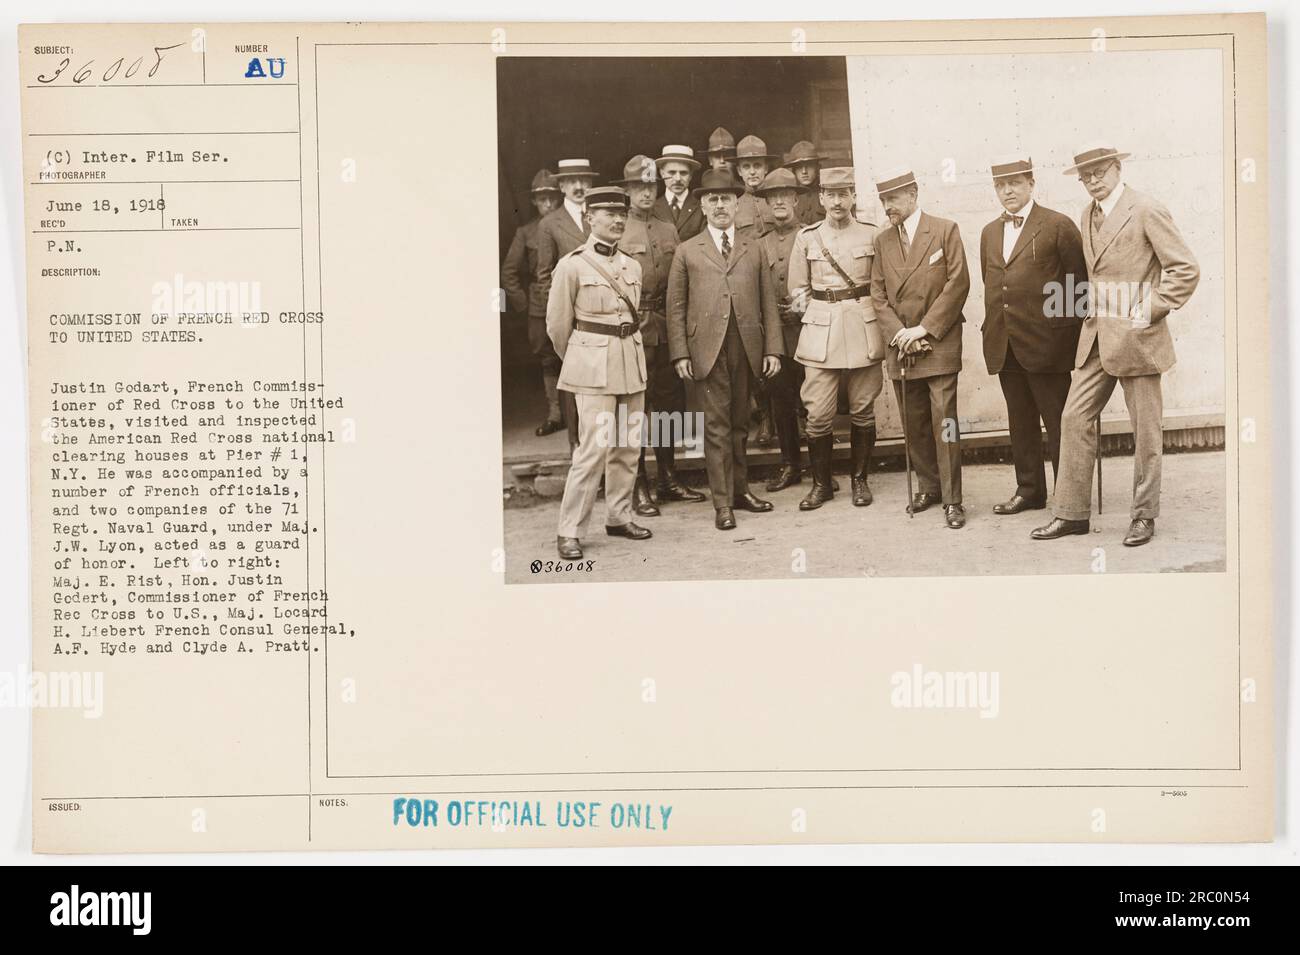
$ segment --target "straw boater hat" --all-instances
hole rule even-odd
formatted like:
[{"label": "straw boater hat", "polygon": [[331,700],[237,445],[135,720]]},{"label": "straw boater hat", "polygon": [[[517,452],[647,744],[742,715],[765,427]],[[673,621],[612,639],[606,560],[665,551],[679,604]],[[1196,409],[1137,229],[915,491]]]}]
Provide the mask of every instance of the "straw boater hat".
[{"label": "straw boater hat", "polygon": [[991,175],[994,180],[1018,175],[1033,176],[1032,158],[1015,154],[1010,154],[993,160],[990,167]]},{"label": "straw boater hat", "polygon": [[[878,196],[883,197],[888,194],[903,188],[918,185],[915,177],[909,167],[896,167],[881,175],[876,181]],[[822,170],[823,186],[825,182],[826,170]]]},{"label": "straw boater hat", "polygon": [[593,188],[587,192],[584,200],[585,208],[589,210],[603,208],[610,208],[626,210],[630,207],[630,200],[625,190],[615,184]]},{"label": "straw boater hat", "polygon": [[767,174],[755,191],[759,196],[780,190],[793,190],[801,193],[808,191],[806,187],[798,184],[792,171],[786,168],[779,168]]},{"label": "straw boater hat", "polygon": [[583,178],[588,178],[594,181],[598,177],[596,172],[591,167],[588,159],[563,159],[558,162],[555,175],[557,180],[568,177]]},{"label": "straw boater hat", "polygon": [[553,173],[548,169],[542,169],[537,172],[532,181],[531,186],[531,194],[536,195],[543,193],[559,193],[560,191]]},{"label": "straw boater hat", "polygon": [[1074,164],[1064,170],[1064,175],[1072,175],[1086,166],[1104,161],[1115,160],[1119,161],[1129,158],[1131,154],[1126,152],[1121,153],[1114,146],[1098,143],[1093,143],[1080,148],[1074,155]]},{"label": "straw boater hat", "polygon": [[694,158],[694,152],[690,147],[682,145],[667,145],[662,148],[661,155],[654,161],[657,167],[662,168],[663,163],[671,161],[684,163],[694,170],[700,167],[700,162]]},{"label": "straw boater hat", "polygon": [[700,197],[709,193],[725,192],[739,196],[746,192],[745,187],[738,182],[729,170],[708,170],[702,175],[700,185],[692,191],[693,195]]},{"label": "straw boater hat", "polygon": [[612,184],[625,186],[636,185],[658,185],[657,164],[647,156],[639,154],[631,158],[625,165],[623,171],[624,179],[616,180]]},{"label": "straw boater hat", "polygon": [[775,161],[779,161],[780,157],[768,153],[766,143],[755,135],[747,135],[741,140],[736,149],[735,157],[737,162],[747,159],[760,159],[770,164]]},{"label": "straw boater hat", "polygon": [[722,127],[717,127],[709,136],[707,152],[711,155],[718,153],[734,155],[736,150],[736,146],[734,138],[728,130]]},{"label": "straw boater hat", "polygon": [[787,168],[792,168],[796,165],[807,163],[814,164],[819,164],[825,161],[828,157],[817,154],[815,145],[808,141],[801,141],[794,144],[790,151],[785,154],[783,165]]}]

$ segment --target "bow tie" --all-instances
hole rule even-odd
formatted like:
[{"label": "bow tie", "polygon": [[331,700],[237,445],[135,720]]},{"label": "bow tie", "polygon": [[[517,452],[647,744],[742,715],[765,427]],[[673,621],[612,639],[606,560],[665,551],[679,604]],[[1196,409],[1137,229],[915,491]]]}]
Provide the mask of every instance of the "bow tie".
[{"label": "bow tie", "polygon": [[1004,211],[1000,217],[1004,223],[1009,222],[1013,223],[1015,228],[1021,228],[1026,217],[1018,215],[1014,215]]},{"label": "bow tie", "polygon": [[612,257],[617,249],[616,246],[597,241],[593,245],[594,250],[599,254],[606,257]]}]

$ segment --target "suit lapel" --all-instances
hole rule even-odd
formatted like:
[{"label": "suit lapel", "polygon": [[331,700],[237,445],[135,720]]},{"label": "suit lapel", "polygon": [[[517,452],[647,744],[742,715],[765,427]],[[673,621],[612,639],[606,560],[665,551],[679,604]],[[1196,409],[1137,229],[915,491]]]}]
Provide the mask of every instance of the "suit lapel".
[{"label": "suit lapel", "polygon": [[1000,218],[990,225],[993,227],[989,230],[990,263],[1001,268],[1005,268],[1007,264],[1003,254],[1005,225]]},{"label": "suit lapel", "polygon": [[[1124,192],[1115,208],[1106,218],[1101,229],[1096,238],[1094,262],[1100,258],[1122,229],[1132,217],[1132,196],[1131,191],[1126,185]],[[1091,216],[1091,207],[1089,212]]]},{"label": "suit lapel", "polygon": [[910,246],[910,253],[905,263],[900,277],[899,288],[901,289],[919,266],[927,257],[934,238],[929,216],[923,212],[918,223],[917,234],[912,240]]},{"label": "suit lapel", "polygon": [[735,266],[746,254],[749,250],[752,244],[750,240],[737,231],[735,241],[729,258],[726,265],[726,272],[730,273]]},{"label": "suit lapel", "polygon": [[[1009,257],[1004,264],[1008,265],[1015,260],[1027,245],[1031,243],[1042,226],[1042,219],[1036,202],[1033,208],[1024,223],[1016,243]],[[1001,243],[999,243],[999,254],[1001,254]]]},{"label": "suit lapel", "polygon": [[[696,240],[704,251],[706,256],[717,266],[719,270],[725,272],[727,269],[727,265],[724,261],[709,231],[706,229],[697,235]],[[733,258],[735,253],[733,248]]]}]

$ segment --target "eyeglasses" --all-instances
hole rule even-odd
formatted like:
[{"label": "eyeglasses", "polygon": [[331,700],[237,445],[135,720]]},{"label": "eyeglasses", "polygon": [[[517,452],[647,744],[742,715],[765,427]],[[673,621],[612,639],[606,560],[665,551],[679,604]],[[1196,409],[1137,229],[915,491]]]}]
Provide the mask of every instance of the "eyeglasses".
[{"label": "eyeglasses", "polygon": [[1113,162],[1107,162],[1098,169],[1090,171],[1080,170],[1080,174],[1078,177],[1079,182],[1101,181],[1109,171],[1114,164]]}]

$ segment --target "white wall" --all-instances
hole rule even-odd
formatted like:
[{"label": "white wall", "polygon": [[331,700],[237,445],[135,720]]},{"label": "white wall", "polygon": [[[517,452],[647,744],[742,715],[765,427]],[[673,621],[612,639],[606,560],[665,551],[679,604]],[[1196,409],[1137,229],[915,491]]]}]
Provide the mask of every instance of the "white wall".
[{"label": "white wall", "polygon": [[[1062,175],[1078,145],[1101,139],[1132,155],[1124,164],[1124,181],[1165,203],[1201,266],[1201,283],[1188,305],[1170,317],[1178,361],[1164,381],[1166,419],[1224,413],[1225,178],[1222,55],[1218,49],[1090,53],[874,56],[846,58],[860,206],[882,225],[885,220],[873,186],[873,175],[897,165],[910,165],[918,179],[923,210],[958,222],[971,270],[971,292],[964,314],[964,366],[959,385],[959,414],[967,433],[1006,428],[1005,404],[997,379],[985,369],[979,328],[985,311],[977,250],[981,228],[1001,212],[988,175],[991,158],[1019,150],[1032,155],[1036,170],[1035,200],[1077,219],[1089,197],[1075,177]],[[900,433],[892,398],[877,403],[886,434]],[[1104,416],[1128,421],[1119,388]]]}]

